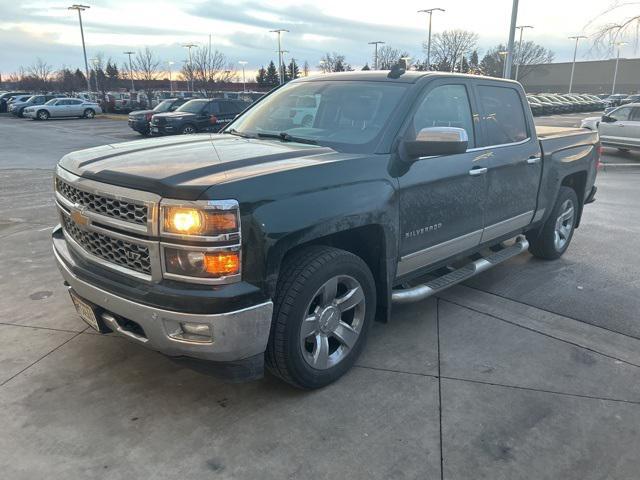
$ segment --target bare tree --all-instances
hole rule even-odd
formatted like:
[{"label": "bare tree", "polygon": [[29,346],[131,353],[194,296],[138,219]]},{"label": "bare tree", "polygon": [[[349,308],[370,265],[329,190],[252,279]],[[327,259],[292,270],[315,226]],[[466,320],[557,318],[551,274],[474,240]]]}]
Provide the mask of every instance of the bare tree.
[{"label": "bare tree", "polygon": [[[401,54],[399,50],[389,45],[382,45],[378,50],[378,56],[377,61],[378,69],[383,70],[390,70],[393,65],[398,62],[399,57],[400,58]],[[374,65],[375,63],[375,57],[374,59]]]},{"label": "bare tree", "polygon": [[[635,53],[637,53],[640,42],[640,14],[637,13],[640,2],[636,1],[614,0],[596,17],[585,26],[586,31],[593,29],[592,37],[594,49],[602,52],[611,53],[615,48],[616,43],[623,42],[628,42],[633,44]],[[606,21],[607,17],[613,14],[623,15],[622,20],[610,21]],[[628,10],[628,14],[625,14],[624,10]]]},{"label": "bare tree", "polygon": [[38,56],[35,63],[28,67],[26,72],[26,76],[31,77],[33,83],[36,89],[46,89],[52,79],[54,71],[52,66],[48,64],[39,57]]},{"label": "bare tree", "polygon": [[149,47],[145,47],[144,50],[138,50],[133,60],[134,75],[139,80],[149,82],[157,79],[160,73],[160,67],[161,61]]},{"label": "bare tree", "polygon": [[236,68],[233,62],[229,62],[226,56],[218,50],[212,50],[208,47],[201,47],[193,50],[191,66],[187,61],[182,69],[182,75],[186,78],[193,78],[195,89],[201,91],[205,96],[209,97],[213,96],[213,92],[220,89],[220,83],[227,83],[236,80],[238,76]]},{"label": "bare tree", "polygon": [[344,55],[339,54],[336,52],[331,53],[327,52],[322,58],[318,67],[323,73],[331,72],[352,71],[353,69],[350,64],[347,63]]},{"label": "bare tree", "polygon": [[[478,35],[472,31],[458,29],[446,30],[440,33],[433,35],[431,51],[431,55],[437,70],[443,70],[452,71],[459,60],[461,56],[468,56],[476,48],[478,40]],[[424,52],[427,51],[426,41],[423,45]]]},{"label": "bare tree", "polygon": [[[527,41],[522,43],[522,49],[516,49],[514,57],[514,64],[519,65],[518,79],[521,80],[527,77],[533,71],[536,66],[551,63],[555,56],[554,52],[541,46],[531,41]],[[481,73],[488,76],[501,77],[503,73],[504,65],[504,56],[499,53],[506,50],[505,45],[500,44],[487,52],[480,63],[479,68]]]}]

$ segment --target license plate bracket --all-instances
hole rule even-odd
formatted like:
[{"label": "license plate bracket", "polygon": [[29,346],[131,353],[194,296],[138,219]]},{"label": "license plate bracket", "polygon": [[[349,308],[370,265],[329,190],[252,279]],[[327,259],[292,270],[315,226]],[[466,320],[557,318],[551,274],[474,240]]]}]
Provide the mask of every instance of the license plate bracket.
[{"label": "license plate bracket", "polygon": [[78,296],[73,290],[69,290],[70,297],[78,314],[83,321],[88,324],[91,328],[100,333],[106,333],[107,331],[97,312],[98,307]]}]

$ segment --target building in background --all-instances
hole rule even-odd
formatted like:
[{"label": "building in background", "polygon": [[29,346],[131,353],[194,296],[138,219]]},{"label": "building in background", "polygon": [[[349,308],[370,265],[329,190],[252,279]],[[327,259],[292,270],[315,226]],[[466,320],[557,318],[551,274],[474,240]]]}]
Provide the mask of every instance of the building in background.
[{"label": "building in background", "polygon": [[[588,61],[576,62],[572,92],[577,93],[611,93],[612,89],[616,59]],[[519,79],[527,92],[534,93],[549,92],[568,93],[571,72],[572,62],[564,62],[539,65],[531,68],[526,77]],[[628,59],[620,58],[616,83],[616,93],[640,93],[640,58]]]}]

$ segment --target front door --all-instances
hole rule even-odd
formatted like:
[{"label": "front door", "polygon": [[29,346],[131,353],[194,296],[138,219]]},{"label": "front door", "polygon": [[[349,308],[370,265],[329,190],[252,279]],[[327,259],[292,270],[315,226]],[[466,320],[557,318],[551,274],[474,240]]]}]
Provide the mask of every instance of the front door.
[{"label": "front door", "polygon": [[623,106],[611,112],[607,115],[612,121],[605,122],[601,121],[598,128],[601,140],[605,144],[637,146],[640,144],[640,108],[629,106]]},{"label": "front door", "polygon": [[483,243],[514,232],[531,223],[537,207],[537,198],[542,170],[542,162],[540,145],[533,133],[534,129],[530,116],[526,115],[524,106],[525,98],[516,87],[487,83],[476,86],[478,102],[481,116],[482,138],[480,142],[483,152],[489,159],[487,179],[488,185],[485,215],[485,228],[482,238]]},{"label": "front door", "polygon": [[434,81],[428,85],[413,115],[411,128],[416,132],[424,128],[448,126],[466,129],[469,140],[468,152],[461,154],[420,158],[413,163],[405,174],[399,177],[400,195],[400,249],[401,259],[398,265],[398,276],[402,276],[477,246],[482,235],[488,160],[474,151],[477,136],[474,125],[468,82],[462,79],[454,81]]}]

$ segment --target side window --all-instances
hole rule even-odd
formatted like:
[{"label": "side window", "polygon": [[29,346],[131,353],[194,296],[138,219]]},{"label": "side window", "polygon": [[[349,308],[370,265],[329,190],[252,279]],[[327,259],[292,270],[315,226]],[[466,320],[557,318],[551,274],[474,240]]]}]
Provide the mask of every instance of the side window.
[{"label": "side window", "polygon": [[59,100],[54,104],[59,106],[62,105],[68,105],[69,103],[69,101],[67,100]]},{"label": "side window", "polygon": [[233,101],[229,100],[228,101],[224,101],[219,104],[221,114],[231,114],[236,113],[236,110],[233,104]]},{"label": "side window", "polygon": [[218,102],[210,102],[207,106],[205,110],[205,112],[211,115],[212,114],[221,114],[220,105]]},{"label": "side window", "polygon": [[509,87],[478,86],[479,98],[482,119],[487,137],[483,146],[492,146],[520,142],[529,137],[526,119],[520,96],[517,90]]},{"label": "side window", "polygon": [[79,105],[83,103],[81,100],[68,100],[69,104],[74,105]]},{"label": "side window", "polygon": [[425,96],[415,113],[413,120],[413,125],[416,133],[424,128],[448,126],[462,128],[466,130],[469,140],[469,148],[473,148],[475,141],[470,103],[465,85],[444,85],[436,87]]},{"label": "side window", "polygon": [[630,120],[635,121],[640,121],[640,107],[634,107],[631,114],[630,119]]},{"label": "side window", "polygon": [[629,120],[632,108],[630,107],[622,107],[624,108],[620,108],[609,114],[610,117],[615,119],[618,121],[624,121]]}]

